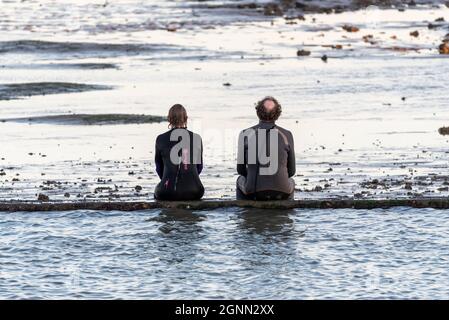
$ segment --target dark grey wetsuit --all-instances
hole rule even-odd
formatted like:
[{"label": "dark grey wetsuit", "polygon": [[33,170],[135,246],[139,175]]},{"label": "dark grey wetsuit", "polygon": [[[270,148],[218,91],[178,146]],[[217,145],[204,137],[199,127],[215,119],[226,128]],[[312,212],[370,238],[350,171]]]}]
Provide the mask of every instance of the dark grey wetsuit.
[{"label": "dark grey wetsuit", "polygon": [[[204,194],[204,188],[199,177],[203,167],[203,158],[202,141],[200,136],[186,129],[172,129],[165,133],[158,136],[156,140],[155,155],[156,170],[161,180],[155,190],[154,197],[158,200],[178,200],[182,201],[191,200],[200,200]],[[175,130],[182,130],[177,132],[183,134],[188,141],[183,141],[187,144],[181,148],[178,143],[184,139],[177,134],[172,136]],[[179,161],[174,163],[171,158],[171,152],[174,147],[179,148],[174,150],[175,158]],[[177,137],[175,141],[171,141],[173,136]]]},{"label": "dark grey wetsuit", "polygon": [[[265,122],[261,121],[258,125],[252,127],[241,132],[239,140],[238,157],[240,163],[237,164],[237,171],[240,176],[237,180],[237,199],[266,200],[279,200],[293,198],[294,188],[294,181],[291,177],[296,173],[296,166],[293,136],[290,131],[278,126],[273,122]],[[257,145],[257,153],[264,153],[267,155],[277,156],[277,169],[274,174],[262,174],[260,169],[269,166],[260,162],[258,157],[255,158],[255,162],[251,162],[248,155],[249,143]],[[270,133],[271,129],[277,131],[277,150],[270,150]],[[248,135],[249,129],[257,135],[257,139],[241,138]],[[266,143],[259,145],[260,135],[261,133],[265,134],[265,139]],[[257,129],[264,129],[262,132]]]}]

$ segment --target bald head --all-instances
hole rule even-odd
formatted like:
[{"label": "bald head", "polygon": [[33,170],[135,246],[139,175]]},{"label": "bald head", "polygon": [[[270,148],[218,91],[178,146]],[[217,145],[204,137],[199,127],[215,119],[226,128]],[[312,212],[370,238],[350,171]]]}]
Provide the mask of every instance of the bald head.
[{"label": "bald head", "polygon": [[274,101],[270,100],[266,100],[263,105],[264,107],[266,112],[271,113],[276,107],[276,103],[275,105]]}]

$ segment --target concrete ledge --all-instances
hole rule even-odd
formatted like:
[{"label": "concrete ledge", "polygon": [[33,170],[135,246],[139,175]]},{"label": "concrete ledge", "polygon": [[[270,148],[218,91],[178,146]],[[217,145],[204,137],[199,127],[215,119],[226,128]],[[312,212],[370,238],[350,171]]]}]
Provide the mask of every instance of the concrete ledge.
[{"label": "concrete ledge", "polygon": [[229,200],[209,200],[186,202],[158,202],[154,201],[142,202],[29,202],[7,201],[0,202],[0,212],[13,212],[62,211],[85,210],[112,211],[132,211],[162,208],[169,209],[185,209],[198,210],[235,207],[246,208],[277,209],[281,210],[286,209],[340,209],[344,208],[363,209],[388,208],[402,206],[406,207],[421,208],[449,209],[449,198],[411,198],[409,199],[327,199],[283,201],[263,201]]}]

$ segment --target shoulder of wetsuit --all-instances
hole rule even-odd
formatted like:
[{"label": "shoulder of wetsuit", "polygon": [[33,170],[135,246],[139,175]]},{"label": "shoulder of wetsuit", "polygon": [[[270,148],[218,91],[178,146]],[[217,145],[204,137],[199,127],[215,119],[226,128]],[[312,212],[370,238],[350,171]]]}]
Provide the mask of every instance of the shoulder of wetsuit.
[{"label": "shoulder of wetsuit", "polygon": [[289,145],[293,142],[293,137],[292,132],[284,128],[277,125],[275,127],[280,133],[286,144]]},{"label": "shoulder of wetsuit", "polygon": [[248,128],[243,129],[240,133],[241,134],[245,134],[246,131],[253,130],[253,131],[258,129],[259,128],[259,124],[252,126]]},{"label": "shoulder of wetsuit", "polygon": [[277,125],[275,125],[275,129],[276,128],[283,133],[288,136],[289,136],[293,137],[292,133],[290,133],[292,132],[284,128]]},{"label": "shoulder of wetsuit", "polygon": [[248,130],[249,129],[253,129],[253,130],[261,128],[260,127],[260,123],[257,124],[247,129]]},{"label": "shoulder of wetsuit", "polygon": [[201,136],[200,135],[189,130],[187,130],[191,136],[197,138],[201,139]]},{"label": "shoulder of wetsuit", "polygon": [[159,134],[156,138],[156,144],[160,143],[163,138],[164,138],[164,134]]},{"label": "shoulder of wetsuit", "polygon": [[162,142],[170,139],[170,134],[172,130],[168,130],[170,131],[167,131],[163,133],[158,135],[156,139],[156,143],[158,142]]},{"label": "shoulder of wetsuit", "polygon": [[247,132],[250,131],[250,133],[257,133],[258,128],[259,129],[258,125],[257,125],[250,127],[243,130],[239,133],[239,137],[243,135],[247,135]]}]

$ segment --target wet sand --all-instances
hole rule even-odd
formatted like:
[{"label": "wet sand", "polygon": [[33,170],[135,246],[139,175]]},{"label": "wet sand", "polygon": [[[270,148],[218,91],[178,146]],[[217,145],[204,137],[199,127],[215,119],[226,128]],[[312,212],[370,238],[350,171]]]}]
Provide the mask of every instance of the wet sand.
[{"label": "wet sand", "polygon": [[[95,20],[101,10],[113,17],[124,7],[111,4],[109,8],[97,9],[86,23],[69,29],[71,13],[65,12],[55,22],[51,37],[44,22],[31,28],[18,21],[0,24],[0,29],[10,31],[0,38],[0,118],[20,120],[1,123],[0,178],[0,200],[36,200],[41,193],[56,201],[137,201],[150,199],[158,179],[154,171],[153,157],[154,139],[167,128],[166,122],[138,121],[85,121],[79,115],[165,115],[170,105],[180,102],[188,107],[192,129],[202,134],[205,144],[205,170],[202,176],[208,199],[234,199],[236,138],[240,129],[254,125],[253,103],[268,94],[278,97],[285,109],[279,124],[293,131],[297,147],[296,199],[341,198],[384,199],[449,196],[448,139],[438,131],[449,123],[445,74],[449,72],[446,55],[440,54],[439,47],[448,32],[449,11],[447,7],[418,6],[405,9],[370,9],[329,14],[298,8],[304,15],[268,16],[256,8],[237,8],[231,16],[215,8],[198,8],[220,18],[217,23],[201,16],[188,25],[191,10],[178,15],[177,23],[160,18],[154,28],[140,14],[129,12],[135,23],[106,25]],[[306,50],[311,54],[298,56],[298,50]],[[14,4],[5,9],[14,11]],[[160,17],[168,17],[163,10]]]}]

